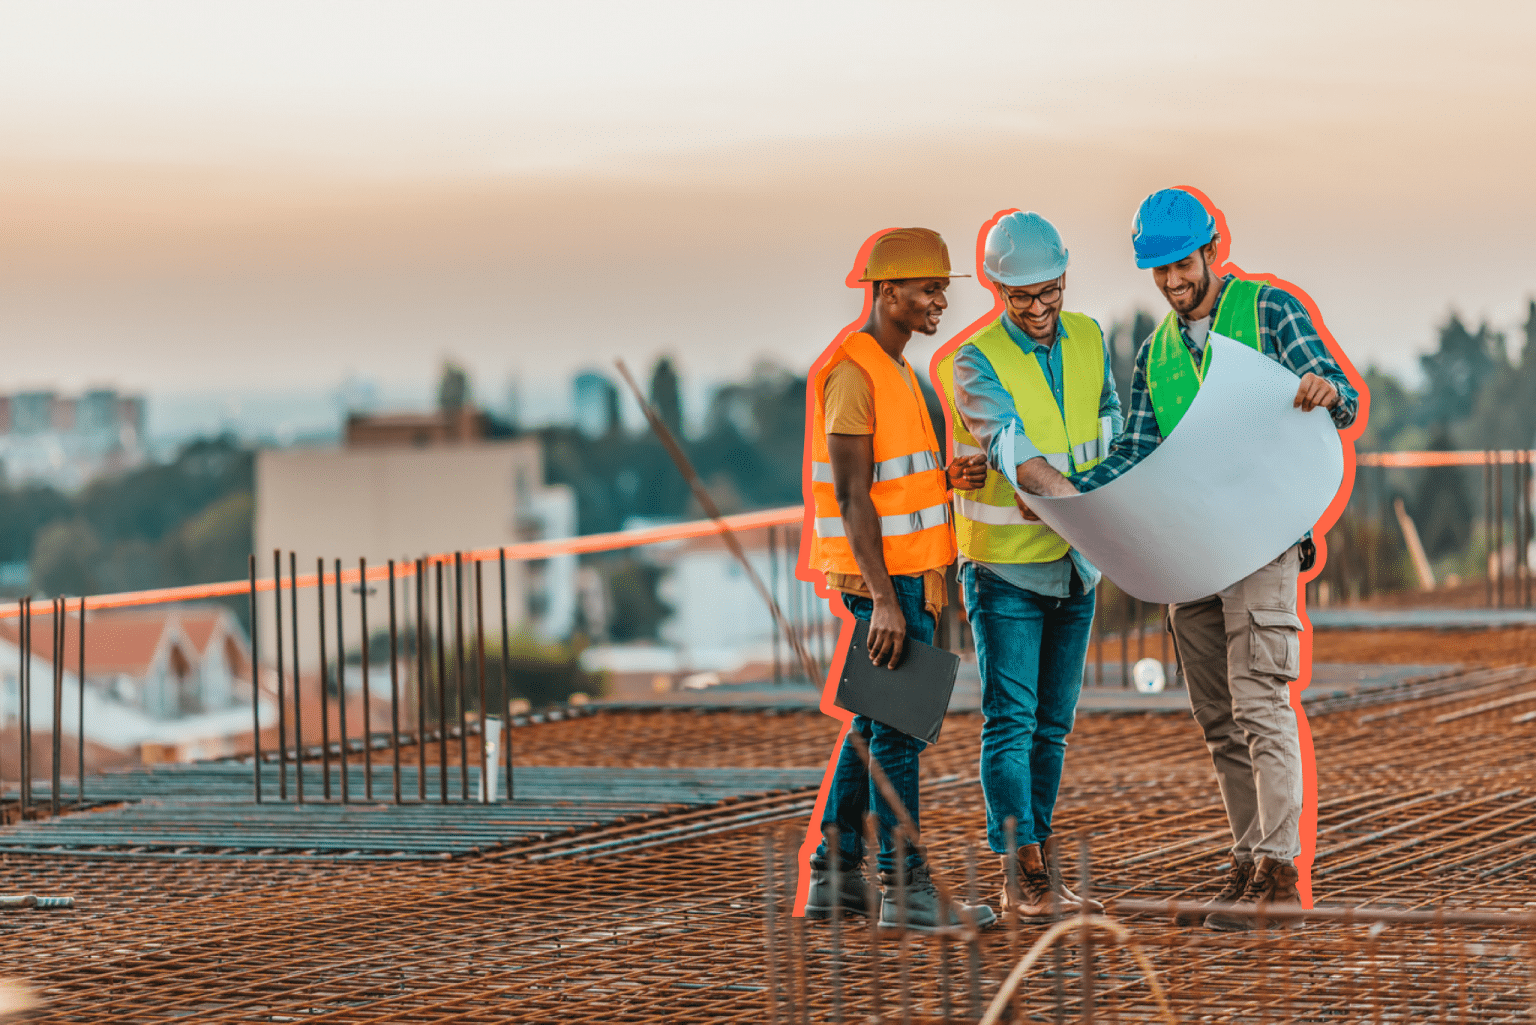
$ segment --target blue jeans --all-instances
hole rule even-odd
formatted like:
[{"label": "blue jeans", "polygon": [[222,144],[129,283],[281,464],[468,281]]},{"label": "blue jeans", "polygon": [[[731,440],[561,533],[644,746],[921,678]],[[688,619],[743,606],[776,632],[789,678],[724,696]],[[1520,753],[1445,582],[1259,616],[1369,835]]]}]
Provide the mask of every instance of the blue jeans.
[{"label": "blue jeans", "polygon": [[[1095,603],[1093,591],[1065,598],[1048,597],[1016,587],[981,566],[969,562],[962,569],[961,582],[977,652],[982,685],[983,725],[980,770],[986,805],[988,843],[994,853],[1006,854],[1005,821],[1014,817],[1016,846],[1043,843],[1052,833],[1051,823],[1061,778],[1067,735],[1071,732],[1081,689]],[[1082,588],[1074,577],[1073,592]]]},{"label": "blue jeans", "polygon": [[[878,820],[879,845],[878,864],[881,870],[892,871],[897,863],[894,836],[898,823],[897,816],[880,794],[850,738],[845,738],[832,778],[822,822],[823,840],[814,857],[822,864],[827,864],[826,827],[835,824],[838,830],[842,866],[849,867],[864,858],[864,819],[872,805]],[[850,729],[864,738],[871,756],[880,765],[916,827],[919,823],[918,760],[926,742],[861,715],[854,716]],[[937,623],[925,607],[923,582],[921,576],[894,576],[890,577],[907,625],[907,637],[931,644]],[[868,621],[872,617],[873,603],[869,598],[844,593],[843,602],[856,618]],[[923,860],[920,851],[908,850],[907,865],[913,868]]]}]

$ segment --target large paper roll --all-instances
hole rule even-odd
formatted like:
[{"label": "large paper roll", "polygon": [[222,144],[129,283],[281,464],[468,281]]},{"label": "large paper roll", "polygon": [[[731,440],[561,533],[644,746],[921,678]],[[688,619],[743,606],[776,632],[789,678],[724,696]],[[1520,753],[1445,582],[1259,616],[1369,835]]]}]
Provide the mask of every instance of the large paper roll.
[{"label": "large paper roll", "polygon": [[1055,498],[1024,495],[1029,507],[1124,591],[1148,603],[1178,603],[1210,596],[1271,561],[1313,527],[1329,505],[1343,481],[1343,447],[1327,410],[1320,408],[1304,413],[1293,406],[1299,379],[1279,363],[1234,340],[1210,334],[1211,363],[1203,384],[1177,428],[1146,459],[1103,487],[1084,494]]}]

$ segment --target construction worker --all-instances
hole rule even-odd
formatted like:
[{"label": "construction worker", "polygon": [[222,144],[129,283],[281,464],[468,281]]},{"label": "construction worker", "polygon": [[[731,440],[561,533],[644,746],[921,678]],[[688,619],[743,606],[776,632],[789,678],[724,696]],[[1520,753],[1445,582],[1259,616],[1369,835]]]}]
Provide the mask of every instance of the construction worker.
[{"label": "construction worker", "polygon": [[1056,227],[1036,212],[1011,212],[997,219],[985,237],[983,270],[1006,310],[939,362],[936,375],[952,415],[952,457],[986,468],[978,487],[954,491],[954,519],[960,558],[959,580],[975,642],[981,678],[983,717],[980,772],[986,805],[988,845],[1002,860],[1006,880],[1010,853],[1017,859],[1017,893],[1004,885],[1002,907],[1028,917],[1082,910],[1083,902],[1064,885],[1048,847],[1066,745],[1082,684],[1100,572],[1050,528],[1026,518],[1014,500],[1017,469],[1038,457],[1064,474],[1097,466],[1122,420],[1104,333],[1090,316],[1063,310],[1068,252]]},{"label": "construction worker", "polygon": [[[954,560],[955,544],[949,513],[949,482],[920,385],[903,352],[913,334],[934,335],[947,304],[945,293],[952,275],[947,247],[936,232],[915,228],[889,231],[874,243],[860,281],[871,283],[870,315],[860,331],[848,335],[812,379],[810,484],[815,528],[809,557],[856,618],[868,620],[868,655],[876,665],[896,668],[908,636],[930,643],[945,599],[944,569]],[[921,845],[911,844],[899,864],[895,836],[899,818],[881,794],[850,735],[843,744],[827,792],[821,833],[835,826],[839,849],[830,851],[825,839],[812,857],[806,916],[827,918],[837,902],[846,912],[869,914],[861,871],[865,815],[873,807],[878,820],[878,864],[883,885],[880,924],[892,927],[904,920],[897,893],[905,894],[907,927],[923,931],[958,922],[955,910],[970,910],[977,925],[990,924],[996,916],[984,906],[943,911]],[[851,726],[885,774],[915,826],[918,822],[918,759],[925,742],[864,716],[854,716]],[[831,858],[839,858],[840,886],[832,889]]]},{"label": "construction worker", "polygon": [[[1296,613],[1297,572],[1310,568],[1316,549],[1309,535],[1248,576],[1212,596],[1169,606],[1168,620],[1195,717],[1210,751],[1233,838],[1230,866],[1212,903],[1236,905],[1233,909],[1179,917],[1179,921],[1225,931],[1249,930],[1260,904],[1299,904],[1299,823],[1303,801],[1303,755],[1288,685],[1300,675],[1299,619]],[[1023,487],[1035,494],[1069,494],[1102,486],[1147,456],[1173,431],[1202,382],[1209,361],[1208,336],[1215,334],[1249,345],[1300,377],[1293,407],[1306,411],[1325,407],[1339,430],[1348,427],[1357,415],[1358,395],[1314,327],[1302,302],[1278,287],[1216,272],[1220,239],[1213,216],[1195,195],[1180,189],[1165,189],[1146,197],[1135,216],[1132,241],[1138,268],[1149,269],[1172,310],[1137,352],[1127,427],[1102,464],[1069,481],[1040,468]]]}]

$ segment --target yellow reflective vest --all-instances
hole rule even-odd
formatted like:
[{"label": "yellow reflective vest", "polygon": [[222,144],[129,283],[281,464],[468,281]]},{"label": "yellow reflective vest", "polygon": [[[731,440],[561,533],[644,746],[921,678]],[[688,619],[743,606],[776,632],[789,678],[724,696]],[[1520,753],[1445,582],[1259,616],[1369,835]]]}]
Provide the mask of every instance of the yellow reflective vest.
[{"label": "yellow reflective vest", "polygon": [[[1056,470],[1064,474],[1085,471],[1103,460],[1110,439],[1101,437],[1098,415],[1104,380],[1104,341],[1098,326],[1087,315],[1065,311],[1059,314],[1064,331],[1057,344],[1062,345],[1064,417],[1036,356],[1013,341],[999,317],[964,344],[977,348],[987,358],[1012,399],[1030,441]],[[1013,501],[1014,489],[1005,476],[990,468],[981,489],[953,492],[954,522],[959,551],[968,558],[988,563],[1030,563],[1055,561],[1068,553],[1070,545],[1049,527],[1025,520]],[[953,361],[963,345],[944,358],[938,366],[939,383],[953,423],[951,457],[983,453],[955,407]]]}]

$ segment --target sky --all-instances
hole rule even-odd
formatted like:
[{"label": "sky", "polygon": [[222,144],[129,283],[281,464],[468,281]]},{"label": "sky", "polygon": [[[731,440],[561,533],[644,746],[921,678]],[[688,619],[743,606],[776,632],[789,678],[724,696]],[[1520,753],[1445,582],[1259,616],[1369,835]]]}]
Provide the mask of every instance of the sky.
[{"label": "sky", "polygon": [[[1450,309],[1515,334],[1536,291],[1536,4],[1305,1],[1280,5],[1079,2],[1046,9],[1015,3],[520,3],[261,0],[0,3],[0,328],[14,357],[0,364],[0,389],[110,385],[162,395],[334,394],[349,381],[371,381],[383,397],[426,395],[444,357],[467,365],[483,401],[499,405],[514,380],[530,413],[561,407],[575,371],[674,356],[697,404],[707,384],[743,375],[761,358],[803,367],[858,313],[862,297],[843,282],[862,240],[880,228],[920,224],[943,233],[959,270],[973,271],[977,228],[1000,208],[1036,209],[1058,224],[1071,252],[1067,305],[1110,322],[1163,301],[1130,257],[1129,226],[1139,199],[1164,185],[1198,185],[1228,216],[1234,262],[1305,287],[1350,359],[1411,375]],[[991,305],[972,279],[956,282],[939,336],[913,344],[918,361]]]}]

